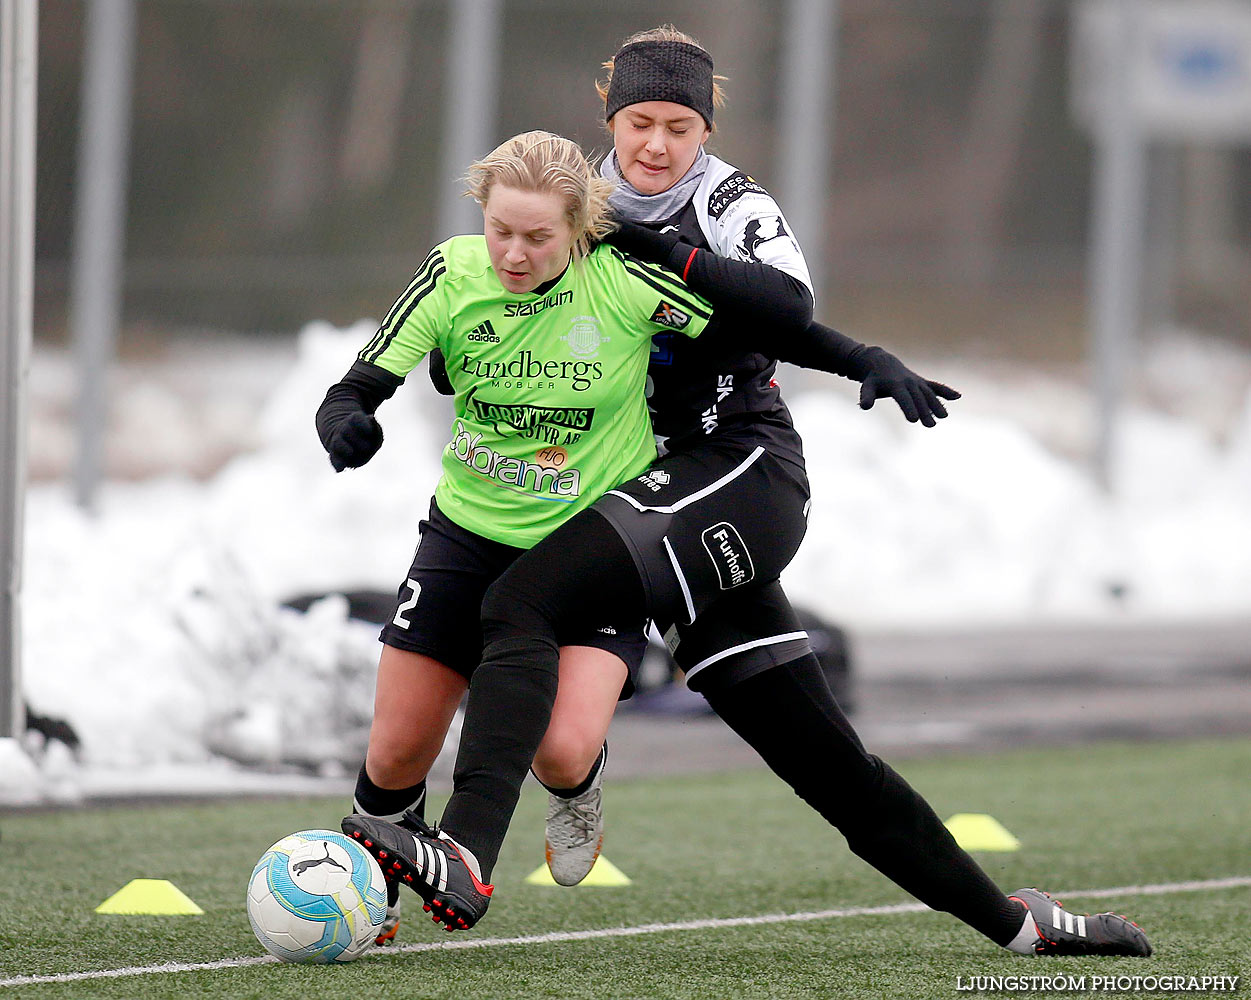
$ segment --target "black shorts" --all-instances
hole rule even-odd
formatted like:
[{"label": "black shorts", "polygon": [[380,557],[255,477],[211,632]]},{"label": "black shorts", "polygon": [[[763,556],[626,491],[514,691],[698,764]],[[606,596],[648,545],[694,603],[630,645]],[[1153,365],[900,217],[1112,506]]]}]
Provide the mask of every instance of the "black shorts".
[{"label": "black shorts", "polygon": [[[482,649],[480,610],[485,591],[526,549],[508,546],[485,538],[462,527],[446,517],[432,500],[428,519],[420,522],[420,538],[410,571],[398,591],[396,606],[380,634],[383,644],[429,656],[469,679],[480,661]],[[630,673],[621,697],[631,696],[646,646],[645,622],[614,620],[574,628],[557,636],[560,646],[577,645],[603,649],[620,657]]]},{"label": "black shorts", "polygon": [[758,447],[714,442],[660,459],[644,474],[607,493],[593,507],[611,522],[631,552],[646,591],[649,610],[672,655],[691,679],[712,666],[735,672],[735,679],[809,652],[808,640],[777,579],[792,558],[804,536],[810,492],[803,471]]},{"label": "black shorts", "polygon": [[730,592],[714,602],[690,624],[677,623],[664,631],[664,638],[671,655],[684,674],[688,687],[701,692],[735,684],[771,667],[789,662],[812,651],[809,636],[777,579],[760,587],[750,587]]}]

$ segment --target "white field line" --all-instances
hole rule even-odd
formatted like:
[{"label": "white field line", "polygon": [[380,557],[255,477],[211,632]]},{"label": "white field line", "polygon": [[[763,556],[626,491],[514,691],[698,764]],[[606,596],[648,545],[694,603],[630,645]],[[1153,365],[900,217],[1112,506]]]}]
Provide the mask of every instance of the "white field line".
[{"label": "white field line", "polygon": [[[361,958],[379,957],[407,953],[559,943],[638,936],[650,934],[753,926],[866,916],[903,914],[929,911],[923,903],[914,902],[887,905],[852,907],[792,913],[709,919],[561,932],[512,937],[461,937],[444,941],[411,944],[367,951]],[[211,971],[277,963],[278,959],[268,955],[244,957],[199,963],[170,963],[73,973],[22,976],[0,979],[0,987],[121,978],[142,975]],[[1215,879],[1057,892],[1056,896],[1092,899],[1157,895],[1251,887],[1251,875]]]}]

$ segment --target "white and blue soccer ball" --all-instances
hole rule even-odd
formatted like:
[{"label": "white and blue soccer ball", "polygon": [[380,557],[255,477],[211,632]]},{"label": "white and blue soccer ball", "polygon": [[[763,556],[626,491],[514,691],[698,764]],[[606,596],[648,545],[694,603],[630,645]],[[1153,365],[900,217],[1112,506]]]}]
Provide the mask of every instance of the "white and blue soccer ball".
[{"label": "white and blue soccer ball", "polygon": [[265,852],[253,870],[247,893],[247,909],[253,932],[265,949],[283,961],[303,963],[349,962],[358,957],[374,940],[386,915],[387,892],[383,874],[376,861],[352,838],[327,830],[306,830],[284,837]]}]

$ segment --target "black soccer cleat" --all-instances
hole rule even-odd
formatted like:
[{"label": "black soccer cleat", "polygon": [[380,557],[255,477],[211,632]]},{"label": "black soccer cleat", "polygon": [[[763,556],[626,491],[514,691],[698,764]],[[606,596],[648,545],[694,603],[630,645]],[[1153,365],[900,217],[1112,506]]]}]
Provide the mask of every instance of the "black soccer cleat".
[{"label": "black soccer cleat", "polygon": [[[384,919],[375,938],[375,945],[379,947],[389,946],[396,940],[402,915],[399,894],[399,884],[384,870],[384,877],[387,894],[387,907]],[[414,814],[406,813],[399,823],[400,827],[411,825]]]},{"label": "black soccer cleat", "polygon": [[475,925],[486,912],[494,887],[481,882],[468,865],[456,843],[410,814],[406,814],[401,825],[358,814],[352,814],[342,819],[341,828],[376,859],[388,879],[410,887],[423,899],[425,911],[431,912],[433,921],[443,923],[448,931],[467,929]]},{"label": "black soccer cleat", "polygon": [[1033,949],[1036,955],[1088,955],[1146,957],[1152,955],[1152,948],[1145,934],[1138,925],[1124,917],[1110,912],[1086,915],[1078,914],[1065,910],[1060,902],[1044,891],[1034,888],[1024,888],[1008,897],[1022,903],[1033,917],[1039,933]]}]

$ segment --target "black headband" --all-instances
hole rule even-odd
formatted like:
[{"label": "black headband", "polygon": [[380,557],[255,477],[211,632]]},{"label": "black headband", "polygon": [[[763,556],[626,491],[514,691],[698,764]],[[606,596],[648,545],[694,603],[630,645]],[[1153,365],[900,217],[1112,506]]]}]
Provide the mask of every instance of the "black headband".
[{"label": "black headband", "polygon": [[699,46],[682,41],[641,41],[624,46],[616,53],[606,99],[605,120],[610,120],[618,110],[629,105],[649,101],[668,101],[688,107],[700,114],[711,129],[713,118],[713,64],[711,56]]}]

